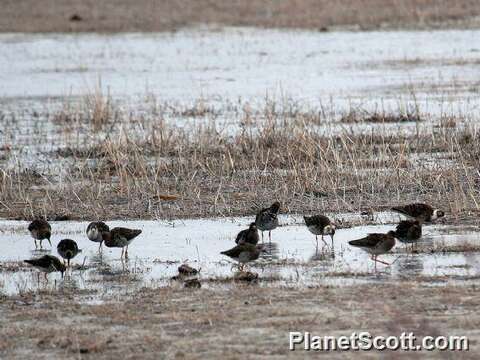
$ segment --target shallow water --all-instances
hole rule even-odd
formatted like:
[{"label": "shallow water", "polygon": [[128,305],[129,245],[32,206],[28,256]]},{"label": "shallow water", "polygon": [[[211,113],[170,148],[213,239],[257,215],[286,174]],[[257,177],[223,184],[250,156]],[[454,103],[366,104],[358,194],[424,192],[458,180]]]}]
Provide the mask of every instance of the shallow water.
[{"label": "shallow water", "polygon": [[[251,219],[243,218],[174,221],[170,222],[148,221],[109,222],[110,226],[123,226],[142,229],[143,233],[131,243],[128,261],[120,261],[120,249],[104,248],[101,256],[98,252],[98,244],[89,241],[84,234],[87,222],[52,222],[54,250],[44,241],[45,252],[37,251],[26,229],[27,222],[5,221],[0,222],[0,242],[2,246],[0,264],[5,264],[48,253],[56,255],[56,244],[63,238],[75,239],[82,251],[74,260],[75,265],[85,263],[86,270],[75,270],[63,281],[59,273],[50,274],[48,283],[41,279],[38,283],[36,270],[23,266],[17,271],[0,270],[0,291],[7,294],[56,288],[64,286],[86,291],[85,301],[99,301],[104,298],[131,292],[142,287],[174,286],[171,277],[177,274],[177,267],[184,262],[201,269],[200,279],[204,282],[204,286],[218,286],[215,280],[231,277],[234,272],[231,261],[219,253],[233,246],[236,233],[248,224]],[[342,285],[370,281],[391,281],[399,279],[422,279],[434,283],[447,281],[463,283],[480,275],[480,253],[474,252],[458,253],[442,253],[406,255],[403,251],[404,244],[397,243],[394,253],[380,257],[385,261],[394,263],[389,267],[379,264],[376,273],[367,253],[349,246],[347,242],[373,232],[385,232],[393,228],[392,224],[361,226],[337,230],[334,242],[334,258],[329,247],[322,247],[321,241],[317,252],[314,237],[297,217],[281,217],[282,226],[272,232],[272,243],[266,247],[270,251],[249,268],[260,275],[260,286],[290,286],[299,287],[329,284]],[[458,226],[432,225],[425,227],[421,246],[428,249],[435,244],[445,246],[478,242],[480,234],[473,229]],[[395,218],[388,214],[382,217],[387,222]]]},{"label": "shallow water", "polygon": [[[325,105],[333,101],[344,105],[357,104],[397,108],[402,99],[412,100],[426,112],[437,110],[446,111],[445,104],[452,103],[455,110],[464,113],[478,105],[477,89],[480,70],[480,48],[477,43],[480,32],[475,30],[359,32],[327,32],[255,29],[249,28],[228,28],[222,29],[188,29],[173,33],[143,34],[0,34],[0,97],[44,102],[48,98],[93,94],[99,82],[106,93],[141,107],[149,95],[154,95],[161,101],[191,102],[201,98],[210,101],[234,104],[240,99],[251,101],[252,105],[263,101],[266,96],[279,101],[285,98]],[[411,96],[413,91],[417,94],[414,100]]]}]

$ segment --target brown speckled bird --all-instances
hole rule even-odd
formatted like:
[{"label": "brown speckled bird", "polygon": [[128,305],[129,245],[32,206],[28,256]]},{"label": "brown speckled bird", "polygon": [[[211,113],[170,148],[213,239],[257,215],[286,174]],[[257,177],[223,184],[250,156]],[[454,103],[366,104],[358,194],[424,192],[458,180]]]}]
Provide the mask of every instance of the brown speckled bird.
[{"label": "brown speckled bird", "polygon": [[103,238],[103,234],[109,232],[109,227],[103,222],[101,221],[97,221],[99,222],[91,222],[87,227],[86,231],[88,239],[94,242],[98,242],[99,244],[99,251],[103,250],[102,249],[102,244],[104,240]]},{"label": "brown speckled bird", "polygon": [[377,256],[384,254],[390,251],[395,245],[395,231],[390,231],[386,234],[372,233],[363,238],[356,240],[349,241],[350,246],[358,247],[372,255],[371,258],[375,263],[375,269],[376,266],[377,261],[386,265],[391,265],[383,261],[377,259]]},{"label": "brown speckled bird", "polygon": [[268,230],[269,234],[269,239],[271,242],[271,230],[277,228],[279,224],[278,219],[278,215],[280,208],[280,203],[276,200],[270,207],[262,209],[257,213],[255,221],[257,227],[262,233],[262,243],[263,241],[263,232]]},{"label": "brown speckled bird", "polygon": [[47,275],[48,273],[57,271],[61,272],[63,278],[64,273],[66,269],[65,265],[56,257],[51,255],[44,255],[43,257],[28,260],[24,260],[24,262],[29,264],[33,266],[39,270],[39,271],[44,272],[45,278],[48,282]]},{"label": "brown speckled bird", "polygon": [[36,249],[37,248],[38,248],[37,244],[37,240],[39,240],[40,244],[40,248],[42,249],[42,240],[47,239],[51,247],[52,245],[50,240],[51,234],[51,227],[49,223],[45,220],[43,219],[36,219],[29,224],[28,229],[31,235],[34,239]]},{"label": "brown speckled bird", "polygon": [[65,260],[67,260],[67,267],[70,267],[70,260],[74,258],[77,254],[81,252],[81,251],[78,247],[77,243],[73,240],[69,239],[63,239],[58,243],[57,247],[57,251],[60,256]]},{"label": "brown speckled bird", "polygon": [[221,252],[221,254],[225,255],[238,262],[240,266],[240,271],[243,271],[244,265],[249,262],[254,261],[258,259],[261,253],[265,251],[263,245],[255,245],[247,243],[242,243],[226,251]]},{"label": "brown speckled bird", "polygon": [[441,210],[435,209],[431,206],[427,204],[419,203],[407,204],[409,205],[393,207],[392,210],[405,216],[409,218],[417,220],[421,223],[426,222],[431,222],[445,216],[445,212]]},{"label": "brown speckled bird", "polygon": [[103,239],[106,247],[122,247],[122,252],[121,257],[122,259],[125,253],[125,258],[128,258],[128,247],[131,242],[140,234],[141,234],[142,230],[136,229],[132,229],[117,227],[109,231],[110,232],[103,233]]},{"label": "brown speckled bird", "polygon": [[251,223],[248,229],[243,230],[238,233],[235,242],[236,244],[240,244],[247,243],[255,245],[259,242],[259,237],[257,227],[254,221],[253,223]]},{"label": "brown speckled bird", "polygon": [[334,246],[333,241],[336,229],[335,225],[333,224],[327,216],[321,215],[316,215],[309,217],[304,215],[304,220],[307,227],[310,232],[315,235],[315,237],[317,244],[318,249],[318,235],[321,235],[321,239],[326,246],[326,243],[324,239],[324,235],[330,235],[331,239],[332,246],[332,250]]},{"label": "brown speckled bird", "polygon": [[407,244],[412,244],[412,253],[413,251],[413,247],[418,241],[422,235],[422,226],[418,220],[403,220],[397,225],[395,233],[395,237],[401,242]]}]

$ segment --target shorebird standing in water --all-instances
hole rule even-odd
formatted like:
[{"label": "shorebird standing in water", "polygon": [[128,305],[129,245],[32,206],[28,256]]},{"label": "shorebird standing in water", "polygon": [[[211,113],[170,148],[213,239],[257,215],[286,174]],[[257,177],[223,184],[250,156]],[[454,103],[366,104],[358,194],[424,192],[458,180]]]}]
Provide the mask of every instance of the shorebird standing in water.
[{"label": "shorebird standing in water", "polygon": [[259,241],[259,237],[257,227],[254,221],[249,226],[249,228],[244,230],[240,231],[237,235],[235,242],[237,244],[250,243],[248,244],[256,245]]},{"label": "shorebird standing in water", "polygon": [[258,259],[260,255],[260,253],[265,251],[263,245],[255,245],[248,243],[242,243],[226,251],[221,252],[222,255],[225,255],[238,262],[239,264],[239,270],[243,271],[244,266],[249,262],[254,261]]},{"label": "shorebird standing in water", "polygon": [[411,219],[417,220],[421,223],[427,222],[428,223],[436,220],[440,218],[445,216],[445,212],[439,209],[435,209],[431,206],[427,204],[419,203],[407,204],[409,205],[393,207],[391,210],[401,214]]},{"label": "shorebird standing in water", "polygon": [[395,231],[390,231],[386,234],[372,233],[363,238],[356,240],[349,241],[350,246],[358,247],[370,254],[371,254],[371,258],[375,263],[375,271],[377,262],[387,265],[392,265],[388,263],[377,259],[378,255],[382,255],[390,251],[395,245]]},{"label": "shorebird standing in water", "polygon": [[[57,271],[61,272],[63,278],[66,268],[64,264],[56,257],[51,255],[45,255],[39,258],[27,260],[23,261],[33,266],[39,270],[39,271],[44,272],[45,279],[48,281],[47,274],[52,272]],[[39,277],[39,272],[38,275]]]},{"label": "shorebird standing in water", "polygon": [[397,225],[394,237],[404,244],[412,244],[411,250],[413,254],[413,247],[418,241],[422,235],[422,226],[418,220],[403,220]]},{"label": "shorebird standing in water", "polygon": [[331,222],[329,218],[323,215],[315,215],[310,217],[304,216],[305,223],[311,233],[315,235],[317,249],[318,247],[318,235],[321,235],[321,239],[326,246],[327,244],[324,239],[324,235],[330,235],[331,238],[332,248],[333,251],[334,247],[333,241],[336,229],[335,225]]},{"label": "shorebird standing in water", "polygon": [[57,246],[57,251],[62,258],[63,258],[65,263],[65,258],[67,261],[67,266],[69,269],[70,265],[70,260],[76,256],[77,254],[81,252],[81,251],[78,247],[77,243],[73,240],[69,239],[62,239]]},{"label": "shorebird standing in water", "polygon": [[86,230],[87,235],[88,239],[94,242],[99,242],[99,251],[103,250],[102,249],[102,244],[104,240],[103,235],[104,233],[108,233],[110,229],[109,228],[104,222],[99,221],[97,222],[91,222],[88,226]]},{"label": "shorebird standing in water", "polygon": [[262,233],[262,243],[263,241],[263,232],[268,230],[269,234],[269,241],[271,241],[271,231],[276,228],[277,228],[279,224],[278,219],[278,214],[280,207],[280,203],[277,201],[267,208],[261,210],[257,213],[255,221],[257,227]]},{"label": "shorebird standing in water", "polygon": [[42,240],[47,239],[51,247],[52,245],[50,240],[51,234],[51,227],[49,223],[45,220],[43,219],[37,219],[35,220],[34,220],[29,224],[28,229],[31,235],[34,239],[36,249],[38,248],[37,244],[37,240],[39,240],[40,244],[40,249],[42,249]]},{"label": "shorebird standing in water", "polygon": [[132,229],[117,227],[103,234],[103,239],[106,247],[121,247],[122,251],[121,258],[123,258],[125,253],[125,258],[128,258],[128,247],[131,242],[140,234],[141,234],[142,230],[136,229]]}]

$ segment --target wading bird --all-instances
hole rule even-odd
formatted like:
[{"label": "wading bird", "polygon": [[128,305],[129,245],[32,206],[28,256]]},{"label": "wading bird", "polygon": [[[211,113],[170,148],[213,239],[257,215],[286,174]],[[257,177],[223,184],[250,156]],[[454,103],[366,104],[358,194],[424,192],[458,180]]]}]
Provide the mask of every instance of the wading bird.
[{"label": "wading bird", "polygon": [[393,207],[392,211],[399,213],[411,219],[417,220],[421,223],[427,222],[428,223],[436,220],[440,218],[445,216],[445,212],[439,209],[435,209],[431,206],[427,204],[419,203],[407,204],[409,205]]},{"label": "wading bird", "polygon": [[240,231],[237,235],[235,242],[237,244],[250,243],[248,244],[256,245],[259,241],[259,237],[257,227],[254,221],[249,226],[249,228],[244,230]]},{"label": "wading bird", "polygon": [[375,263],[375,270],[377,261],[386,265],[391,265],[388,263],[377,259],[378,255],[382,255],[390,251],[395,245],[395,231],[390,231],[386,234],[372,233],[363,238],[356,240],[349,241],[349,245],[360,248],[370,254],[371,254],[371,258]]},{"label": "wading bird", "polygon": [[276,228],[277,228],[279,224],[278,219],[278,214],[280,207],[280,203],[277,201],[267,208],[261,210],[257,213],[255,221],[257,227],[262,233],[262,243],[263,241],[263,232],[268,230],[269,235],[269,239],[271,242],[271,231]]},{"label": "wading bird", "polygon": [[103,250],[102,249],[102,244],[104,240],[103,235],[104,233],[108,233],[109,231],[109,227],[104,222],[98,221],[100,222],[91,222],[88,226],[86,230],[87,235],[88,239],[94,242],[98,242],[99,244],[99,251]]},{"label": "wading bird", "polygon": [[310,217],[304,216],[305,223],[308,229],[311,233],[315,235],[316,242],[318,247],[318,235],[321,235],[321,239],[326,246],[327,244],[324,239],[324,235],[330,235],[331,239],[332,247],[332,251],[334,247],[333,241],[336,229],[335,225],[331,222],[329,218],[323,215],[315,215]]},{"label": "wading bird", "polygon": [[[33,266],[39,270],[39,271],[44,272],[45,279],[48,281],[47,274],[53,272],[57,271],[61,272],[62,279],[66,270],[65,266],[57,257],[50,255],[41,256],[43,257],[28,260],[24,260],[24,262],[29,264]],[[39,275],[41,273],[38,273],[38,277]]]},{"label": "wading bird", "polygon": [[77,243],[73,240],[69,239],[62,239],[57,246],[57,251],[61,257],[65,260],[67,260],[67,267],[70,267],[70,260],[76,256],[77,254],[81,252],[81,251],[78,247]]},{"label": "wading bird", "polygon": [[28,229],[31,235],[34,239],[35,244],[35,248],[38,248],[37,244],[37,240],[39,240],[40,244],[40,248],[42,249],[42,241],[46,239],[47,239],[51,247],[52,245],[50,240],[51,234],[51,227],[49,223],[45,220],[41,219],[36,219],[29,224]]},{"label": "wading bird", "polygon": [[132,229],[117,227],[109,231],[110,232],[103,233],[103,239],[106,247],[117,247],[122,248],[121,258],[128,258],[128,247],[131,242],[140,234],[141,234],[142,230],[136,229]]},{"label": "wading bird", "polygon": [[263,245],[255,245],[247,243],[242,243],[226,251],[221,252],[222,255],[225,255],[238,262],[239,264],[239,270],[243,272],[244,265],[250,262],[257,260],[262,252],[265,252]]}]

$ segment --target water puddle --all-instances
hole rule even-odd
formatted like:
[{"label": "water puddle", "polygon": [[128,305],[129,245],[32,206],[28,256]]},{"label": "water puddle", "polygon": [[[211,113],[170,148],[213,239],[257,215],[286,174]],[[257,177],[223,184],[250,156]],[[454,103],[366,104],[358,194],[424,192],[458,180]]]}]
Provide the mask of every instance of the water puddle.
[{"label": "water puddle", "polygon": [[[179,283],[170,279],[178,273],[177,268],[184,263],[201,270],[199,278],[205,286],[217,286],[228,281],[236,270],[232,267],[233,263],[219,252],[233,247],[236,233],[245,227],[252,219],[245,218],[234,219],[180,220],[171,222],[145,221],[109,222],[110,227],[123,226],[142,229],[143,233],[130,245],[128,262],[120,260],[120,249],[104,248],[101,255],[98,251],[98,244],[89,241],[85,235],[86,222],[52,222],[54,249],[44,242],[45,251],[37,251],[27,231],[27,222],[9,221],[0,221],[0,242],[2,246],[0,257],[0,292],[10,294],[59,288],[74,289],[88,301],[94,302],[132,292],[143,287],[174,286]],[[265,237],[268,253],[250,266],[250,270],[259,274],[258,286],[289,286],[300,287],[330,284],[339,286],[362,282],[392,281],[402,279],[416,279],[434,284],[449,281],[464,283],[480,277],[480,248],[476,245],[480,239],[480,234],[472,228],[457,226],[433,225],[424,227],[422,242],[418,246],[420,252],[408,256],[404,250],[405,245],[398,243],[391,254],[380,257],[385,261],[393,263],[390,267],[379,264],[376,273],[367,253],[349,246],[347,242],[373,232],[386,232],[395,226],[391,224],[357,226],[336,231],[333,253],[330,246],[323,247],[321,240],[317,251],[314,237],[297,217],[282,217],[282,226],[272,232],[272,242],[268,244],[268,236]],[[75,269],[63,280],[59,273],[50,274],[48,284],[41,275],[39,282],[37,271],[17,262],[46,253],[57,255],[56,246],[62,238],[71,238],[77,242],[82,251],[74,260]],[[392,216],[384,215],[379,220],[391,220]],[[85,269],[79,270],[80,264]]]}]

